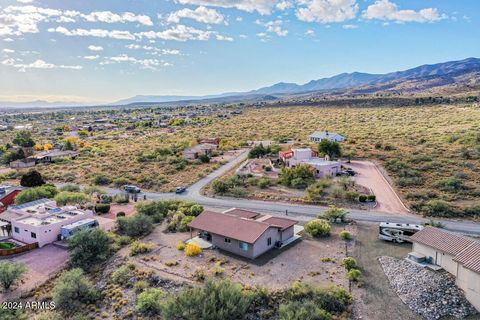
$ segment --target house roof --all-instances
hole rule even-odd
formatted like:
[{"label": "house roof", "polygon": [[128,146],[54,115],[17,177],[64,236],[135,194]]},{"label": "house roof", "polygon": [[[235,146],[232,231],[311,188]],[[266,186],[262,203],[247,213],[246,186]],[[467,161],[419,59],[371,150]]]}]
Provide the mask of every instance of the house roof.
[{"label": "house roof", "polygon": [[252,244],[271,226],[267,223],[261,222],[253,220],[241,218],[237,216],[209,211],[204,211],[191,222],[187,225],[192,228],[205,231]]},{"label": "house roof", "polygon": [[420,231],[419,231],[410,237],[411,241],[426,245],[451,255],[456,255],[475,242],[474,240],[466,237],[453,234],[434,227],[427,227]]},{"label": "house roof", "polygon": [[309,136],[310,138],[327,139],[331,139],[334,137],[346,138],[342,135],[334,132],[323,131],[321,132],[315,132]]},{"label": "house roof", "polygon": [[225,211],[222,213],[249,219],[253,219],[259,216],[259,213],[254,212],[236,208],[232,208],[230,209]]},{"label": "house roof", "polygon": [[466,268],[478,273],[480,273],[480,242],[473,241],[475,242],[466,248],[452,260],[456,261],[461,264]]},{"label": "house roof", "polygon": [[285,218],[273,217],[269,217],[269,218],[262,220],[262,221],[267,223],[273,226],[281,228],[283,230],[287,229],[293,226],[299,222],[297,221]]}]

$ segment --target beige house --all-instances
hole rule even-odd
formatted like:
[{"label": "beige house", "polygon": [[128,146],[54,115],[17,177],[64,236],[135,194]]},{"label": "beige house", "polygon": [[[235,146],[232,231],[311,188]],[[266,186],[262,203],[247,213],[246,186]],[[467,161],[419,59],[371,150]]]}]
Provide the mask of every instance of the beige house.
[{"label": "beige house", "polygon": [[447,271],[456,277],[456,285],[465,292],[465,296],[476,309],[480,311],[480,242],[468,237],[456,235],[437,228],[428,227],[415,234],[410,238],[413,244],[413,251],[420,256],[424,256],[428,262],[441,266]]}]

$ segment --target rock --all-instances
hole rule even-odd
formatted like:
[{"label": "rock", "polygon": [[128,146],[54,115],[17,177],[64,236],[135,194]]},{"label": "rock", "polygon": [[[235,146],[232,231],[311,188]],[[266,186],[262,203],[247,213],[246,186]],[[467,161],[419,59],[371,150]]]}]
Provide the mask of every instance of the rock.
[{"label": "rock", "polygon": [[460,319],[472,314],[476,314],[476,310],[465,298],[462,291],[456,286],[454,277],[445,271],[439,271],[437,272],[426,269],[405,260],[401,260],[390,257],[383,256],[378,259],[391,285],[403,302],[412,310],[428,320],[435,320],[447,316],[451,316]]}]

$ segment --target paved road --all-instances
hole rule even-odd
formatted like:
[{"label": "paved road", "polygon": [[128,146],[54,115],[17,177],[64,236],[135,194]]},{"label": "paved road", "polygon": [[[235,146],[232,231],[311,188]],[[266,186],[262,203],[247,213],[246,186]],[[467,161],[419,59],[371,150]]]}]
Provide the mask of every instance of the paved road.
[{"label": "paved road", "polygon": [[[148,192],[144,193],[149,200],[160,200],[177,198],[196,202],[208,208],[228,209],[233,207],[281,216],[290,216],[303,221],[308,220],[323,212],[327,208],[316,206],[254,200],[240,199],[236,199],[221,197],[207,197],[201,194],[201,189],[217,178],[223,175],[247,159],[248,152],[246,151],[229,162],[198,181],[189,187],[185,193],[179,195],[172,193],[162,193]],[[395,214],[375,211],[357,210],[350,210],[348,217],[355,220],[376,223],[383,222],[406,223],[419,224],[428,220],[416,215],[403,213]],[[480,224],[468,220],[434,219],[442,222],[448,230],[461,233],[480,236]],[[121,193],[121,190],[111,189],[106,189],[110,192],[115,193]]]}]

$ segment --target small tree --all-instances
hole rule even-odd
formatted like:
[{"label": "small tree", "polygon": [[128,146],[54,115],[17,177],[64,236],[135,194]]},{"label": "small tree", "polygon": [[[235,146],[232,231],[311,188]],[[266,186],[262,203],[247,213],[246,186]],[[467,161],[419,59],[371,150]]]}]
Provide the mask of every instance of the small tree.
[{"label": "small tree", "polygon": [[337,158],[341,156],[341,148],[339,143],[335,141],[331,141],[327,139],[323,139],[318,145],[318,151],[322,154],[328,155],[331,158]]},{"label": "small tree", "polygon": [[145,314],[154,315],[158,315],[162,313],[163,307],[162,302],[166,296],[165,292],[161,289],[157,288],[152,288],[146,290],[139,294],[137,299],[136,306],[139,311]]},{"label": "small tree", "polygon": [[118,231],[119,233],[127,235],[131,237],[138,237],[148,235],[153,229],[153,223],[152,218],[143,214],[137,214],[130,217],[119,217],[117,220]]},{"label": "small tree", "polygon": [[356,269],[352,269],[347,272],[347,279],[350,281],[354,282],[358,282],[360,279],[362,274],[361,274],[360,270]]},{"label": "small tree", "polygon": [[45,182],[42,176],[38,171],[34,170],[30,170],[30,171],[23,175],[22,176],[20,182],[21,186],[26,187],[36,187],[41,186],[45,184]]},{"label": "small tree", "polygon": [[345,241],[348,241],[352,239],[352,236],[350,232],[346,230],[344,230],[339,233],[340,238]]},{"label": "small tree", "polygon": [[97,299],[97,295],[93,286],[81,269],[77,268],[64,272],[56,282],[53,292],[53,300],[55,303],[56,307],[62,310],[78,310],[83,304],[87,304],[93,302]]},{"label": "small tree", "polygon": [[319,219],[315,219],[310,221],[304,226],[306,232],[313,236],[314,237],[324,237],[329,235],[330,233],[330,226],[327,221],[326,221]]},{"label": "small tree", "polygon": [[358,268],[357,267],[357,263],[355,259],[351,257],[346,257],[342,259],[342,266],[344,266],[346,270],[350,270]]},{"label": "small tree", "polygon": [[13,140],[12,141],[14,144],[23,147],[34,147],[35,145],[35,143],[33,139],[32,138],[31,132],[29,131],[22,130],[17,132]]},{"label": "small tree", "polygon": [[27,268],[22,263],[16,263],[8,261],[0,261],[0,282],[4,289],[8,290],[15,281],[20,278],[23,274],[27,272]]},{"label": "small tree", "polygon": [[79,205],[84,204],[90,201],[91,199],[89,196],[84,193],[78,192],[62,191],[55,196],[54,199],[57,203],[57,205],[62,206],[69,204],[72,205]]},{"label": "small tree", "polygon": [[345,219],[345,216],[350,212],[342,208],[338,208],[338,207],[331,205],[333,206],[329,206],[329,208],[324,211],[323,216],[323,217],[327,219],[334,224],[339,218],[343,223]]},{"label": "small tree", "polygon": [[112,250],[110,240],[107,234],[102,229],[91,229],[87,230],[81,230],[74,234],[68,241],[68,248],[70,252],[71,264],[75,267],[79,267],[85,270],[89,270],[99,263],[104,262],[110,255]]}]

